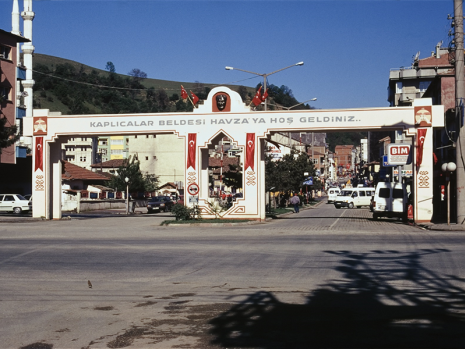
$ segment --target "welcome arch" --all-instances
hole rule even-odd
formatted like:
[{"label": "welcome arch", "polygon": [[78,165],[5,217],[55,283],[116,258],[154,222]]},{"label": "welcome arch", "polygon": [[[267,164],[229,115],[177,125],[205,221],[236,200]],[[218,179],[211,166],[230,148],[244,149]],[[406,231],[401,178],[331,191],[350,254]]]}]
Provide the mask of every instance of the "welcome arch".
[{"label": "welcome arch", "polygon": [[[175,134],[185,141],[185,188],[193,187],[192,195],[198,195],[198,204],[204,217],[215,217],[208,204],[208,162],[205,155],[213,140],[221,134],[226,135],[245,150],[243,189],[244,197],[237,200],[225,214],[224,218],[244,218],[265,220],[265,139],[274,132],[306,132],[402,130],[408,136],[413,137],[415,145],[420,144],[417,138],[421,137],[422,153],[414,151],[414,165],[418,164],[413,176],[413,184],[415,188],[415,208],[414,217],[416,222],[427,222],[431,221],[433,189],[432,185],[433,167],[432,151],[433,141],[432,127],[443,127],[444,106],[433,106],[430,99],[417,99],[412,107],[321,110],[252,111],[243,103],[239,94],[226,87],[221,86],[212,89],[204,103],[190,113],[119,114],[105,115],[54,115],[47,110],[34,110],[34,116],[25,120],[24,133],[34,137],[33,192],[34,197],[33,216],[59,220],[62,216],[61,207],[61,144],[72,136],[98,136],[152,134]],[[189,204],[190,193],[186,191],[185,203]],[[423,156],[421,163],[416,160],[424,153],[430,156]]]}]

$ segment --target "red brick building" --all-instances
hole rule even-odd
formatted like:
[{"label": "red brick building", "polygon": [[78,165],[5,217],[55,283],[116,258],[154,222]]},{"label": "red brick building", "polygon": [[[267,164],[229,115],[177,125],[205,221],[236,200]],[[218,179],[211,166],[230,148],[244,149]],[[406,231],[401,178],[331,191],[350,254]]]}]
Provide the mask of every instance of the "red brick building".
[{"label": "red brick building", "polygon": [[346,170],[351,170],[352,168],[352,158],[354,146],[352,145],[337,145],[335,148],[334,156],[336,159],[337,166],[340,168],[341,166]]},{"label": "red brick building", "polygon": [[[17,60],[17,44],[20,42],[30,42],[25,38],[0,29],[0,118],[7,118],[6,126],[20,124],[20,119],[17,123],[17,120],[25,116],[25,109],[17,106],[17,96],[18,94],[16,80],[26,78],[26,70]],[[17,150],[16,145],[12,145],[6,148],[0,149],[0,163],[11,164],[16,164]],[[26,157],[26,149],[23,148],[22,157]]]}]

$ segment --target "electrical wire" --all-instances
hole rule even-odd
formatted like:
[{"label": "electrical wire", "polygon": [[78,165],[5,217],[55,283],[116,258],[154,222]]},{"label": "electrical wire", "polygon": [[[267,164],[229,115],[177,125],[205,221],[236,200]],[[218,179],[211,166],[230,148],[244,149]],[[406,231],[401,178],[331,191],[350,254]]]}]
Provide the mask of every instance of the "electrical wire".
[{"label": "electrical wire", "polygon": [[[62,77],[57,76],[50,74],[41,72],[36,70],[31,70],[35,73],[51,77],[57,79],[74,83],[79,84],[100,88],[111,89],[131,91],[148,91],[148,88],[140,89],[131,88],[117,87],[103,85],[73,80]],[[259,76],[254,76],[252,77],[243,79],[217,85],[213,84],[214,87],[225,85],[231,85],[240,82],[256,78]],[[158,88],[167,91],[177,91],[180,89]],[[189,88],[195,88],[195,85]]]}]

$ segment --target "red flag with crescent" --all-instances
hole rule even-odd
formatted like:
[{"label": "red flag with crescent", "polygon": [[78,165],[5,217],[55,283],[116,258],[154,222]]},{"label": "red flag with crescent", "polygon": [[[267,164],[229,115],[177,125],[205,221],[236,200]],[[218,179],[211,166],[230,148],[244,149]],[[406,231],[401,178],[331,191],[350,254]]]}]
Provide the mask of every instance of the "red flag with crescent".
[{"label": "red flag with crescent", "polygon": [[416,161],[416,165],[417,169],[419,168],[422,162],[423,151],[423,147],[425,140],[427,128],[417,129],[417,146]]},{"label": "red flag with crescent", "polygon": [[261,85],[260,87],[257,91],[256,94],[252,100],[252,103],[256,106],[257,106],[262,103],[261,91],[262,87]]},{"label": "red flag with crescent", "polygon": [[182,85],[181,86],[181,96],[183,99],[187,99],[188,97],[187,91],[186,91]]},{"label": "red flag with crescent", "polygon": [[185,168],[189,169],[189,167],[192,167],[195,171],[196,153],[196,138],[197,134],[195,133],[189,133],[188,136],[188,148],[187,167]]},{"label": "red flag with crescent", "polygon": [[261,98],[263,102],[264,101],[267,99],[268,95],[268,88],[264,93]]},{"label": "red flag with crescent", "polygon": [[39,168],[42,172],[43,170],[43,137],[36,137],[35,156],[35,168],[34,172],[38,170]]},{"label": "red flag with crescent", "polygon": [[191,91],[190,92],[192,96],[192,101],[194,105],[197,104],[198,100],[199,102],[199,97],[196,95]]},{"label": "red flag with crescent", "polygon": [[246,153],[245,166],[245,170],[249,169],[247,168],[250,167],[254,172],[254,160],[255,140],[255,134],[253,133],[247,133],[246,142]]}]

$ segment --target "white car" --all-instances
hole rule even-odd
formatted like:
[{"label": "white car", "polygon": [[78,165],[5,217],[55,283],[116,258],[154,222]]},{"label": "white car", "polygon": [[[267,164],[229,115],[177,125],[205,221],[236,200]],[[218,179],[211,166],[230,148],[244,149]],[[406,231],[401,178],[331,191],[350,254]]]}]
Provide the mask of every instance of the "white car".
[{"label": "white car", "polygon": [[25,198],[19,194],[0,194],[0,212],[13,212],[19,214],[25,211],[30,211],[32,208],[32,203]]}]

